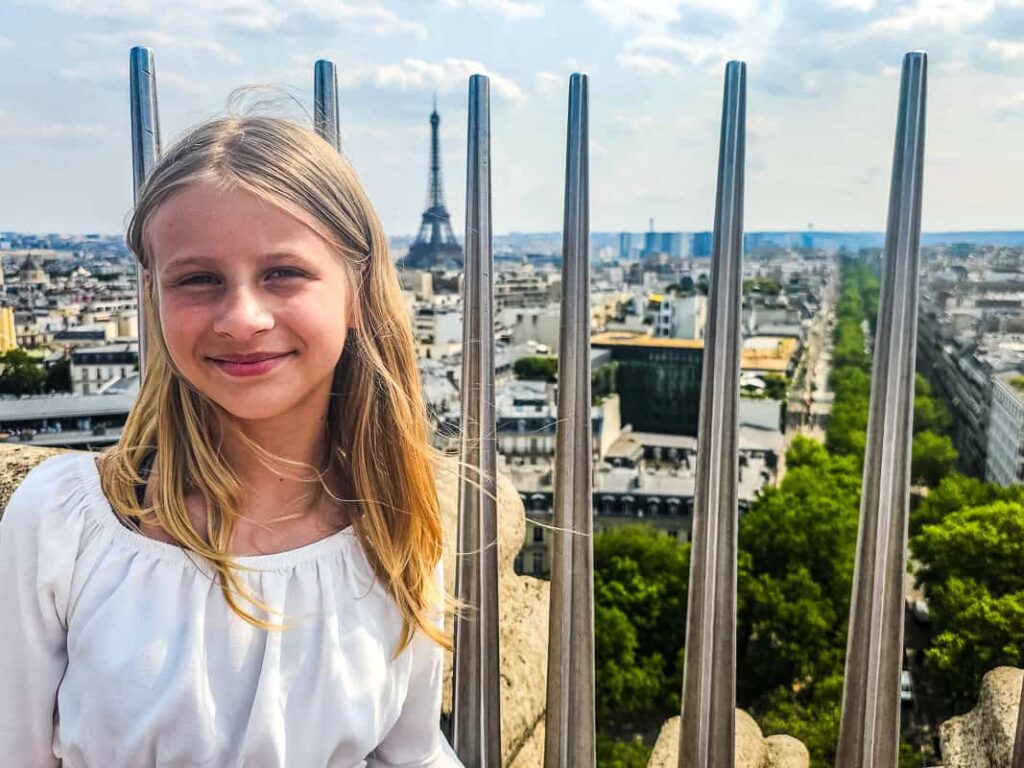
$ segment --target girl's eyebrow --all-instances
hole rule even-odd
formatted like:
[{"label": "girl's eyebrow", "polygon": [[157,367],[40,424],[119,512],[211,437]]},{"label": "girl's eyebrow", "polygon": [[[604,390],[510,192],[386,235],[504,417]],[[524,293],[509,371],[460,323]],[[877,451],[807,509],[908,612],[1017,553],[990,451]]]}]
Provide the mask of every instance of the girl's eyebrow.
[{"label": "girl's eyebrow", "polygon": [[[166,265],[165,272],[193,266],[207,266],[218,263],[223,259],[205,255],[196,254],[173,259]],[[277,261],[284,259],[310,265],[311,263],[309,259],[296,252],[287,250],[276,250],[264,254],[258,258],[262,263]]]}]

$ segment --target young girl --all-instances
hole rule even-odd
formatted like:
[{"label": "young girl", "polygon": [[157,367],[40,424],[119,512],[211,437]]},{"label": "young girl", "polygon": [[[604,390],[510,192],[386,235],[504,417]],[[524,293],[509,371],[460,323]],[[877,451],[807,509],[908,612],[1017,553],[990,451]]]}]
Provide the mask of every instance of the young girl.
[{"label": "young girl", "polygon": [[0,763],[11,766],[185,766],[236,767],[460,766],[439,728],[444,648],[440,521],[434,471],[409,324],[381,225],[353,172],[331,147],[309,130],[277,118],[246,117],[213,120],[190,132],[159,161],[142,191],[129,226],[128,241],[140,264],[147,345],[141,389],[118,445],[101,456],[73,452],[44,461],[25,478],[0,521],[0,602],[7,625],[0,633]]}]

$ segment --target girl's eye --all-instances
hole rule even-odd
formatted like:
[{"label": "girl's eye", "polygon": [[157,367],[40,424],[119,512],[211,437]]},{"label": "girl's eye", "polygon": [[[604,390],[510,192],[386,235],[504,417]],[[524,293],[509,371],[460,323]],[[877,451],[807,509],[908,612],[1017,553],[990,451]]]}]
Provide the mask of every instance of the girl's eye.
[{"label": "girl's eye", "polygon": [[282,267],[270,270],[267,274],[270,277],[278,276],[287,278],[294,277],[303,277],[304,273],[294,268]]},{"label": "girl's eye", "polygon": [[216,281],[216,278],[211,275],[199,274],[185,277],[176,284],[180,286],[195,285],[208,285]]}]

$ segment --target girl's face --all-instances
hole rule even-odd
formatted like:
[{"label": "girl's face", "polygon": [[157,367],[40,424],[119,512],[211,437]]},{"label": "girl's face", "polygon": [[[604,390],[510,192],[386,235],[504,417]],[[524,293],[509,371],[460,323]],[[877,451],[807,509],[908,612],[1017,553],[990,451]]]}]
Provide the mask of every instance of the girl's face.
[{"label": "girl's face", "polygon": [[163,336],[173,362],[191,385],[240,420],[252,421],[323,413],[347,334],[351,291],[340,257],[321,236],[283,210],[246,191],[202,182],[189,186],[160,205],[147,226],[152,261],[143,279],[154,284]]}]

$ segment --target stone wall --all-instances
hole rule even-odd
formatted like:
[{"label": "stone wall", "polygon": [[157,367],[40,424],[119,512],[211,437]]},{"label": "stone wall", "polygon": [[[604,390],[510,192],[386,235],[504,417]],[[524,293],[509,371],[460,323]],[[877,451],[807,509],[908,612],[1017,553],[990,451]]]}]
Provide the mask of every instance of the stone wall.
[{"label": "stone wall", "polygon": [[970,712],[950,719],[940,726],[940,741],[945,768],[1006,768],[1010,766],[1024,674],[1022,670],[1010,667],[997,667],[984,676],[977,704]]},{"label": "stone wall", "polygon": [[[764,737],[759,727],[752,717],[744,711],[737,709],[735,717],[735,768],[809,768],[810,756],[805,746],[797,739],[784,735]],[[678,760],[681,718],[677,716],[664,723],[648,764],[648,768],[677,768]]]}]

